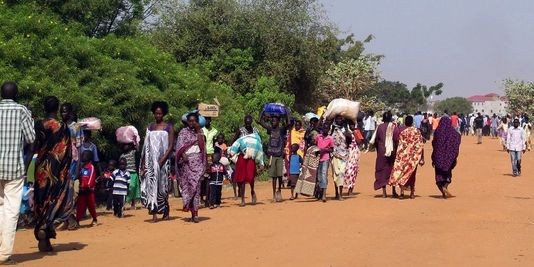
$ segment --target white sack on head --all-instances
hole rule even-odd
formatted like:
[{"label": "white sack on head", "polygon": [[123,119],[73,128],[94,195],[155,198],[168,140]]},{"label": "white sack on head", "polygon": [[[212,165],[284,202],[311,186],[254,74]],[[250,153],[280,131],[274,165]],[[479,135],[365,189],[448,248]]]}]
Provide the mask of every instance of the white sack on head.
[{"label": "white sack on head", "polygon": [[360,107],[360,103],[358,102],[352,101],[345,99],[338,98],[331,101],[329,104],[325,113],[325,117],[328,119],[334,119],[336,115],[340,115],[347,119],[349,119],[356,122]]}]

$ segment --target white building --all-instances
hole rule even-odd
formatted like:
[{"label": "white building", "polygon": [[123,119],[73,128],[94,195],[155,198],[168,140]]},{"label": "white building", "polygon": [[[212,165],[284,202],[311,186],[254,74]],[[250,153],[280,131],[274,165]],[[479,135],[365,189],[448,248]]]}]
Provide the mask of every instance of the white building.
[{"label": "white building", "polygon": [[491,93],[486,95],[476,95],[466,98],[471,102],[473,109],[474,113],[479,113],[479,112],[483,115],[490,115],[496,114],[502,116],[507,114],[507,98],[504,96],[500,96],[494,93]]}]

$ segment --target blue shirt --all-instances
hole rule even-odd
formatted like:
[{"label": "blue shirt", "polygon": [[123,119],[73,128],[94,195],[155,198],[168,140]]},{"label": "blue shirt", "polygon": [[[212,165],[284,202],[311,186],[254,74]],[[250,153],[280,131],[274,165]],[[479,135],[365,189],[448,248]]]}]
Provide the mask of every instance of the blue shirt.
[{"label": "blue shirt", "polygon": [[415,127],[419,129],[420,127],[421,129],[421,124],[424,117],[423,115],[415,115],[414,118]]},{"label": "blue shirt", "polygon": [[301,156],[297,154],[292,154],[290,157],[290,175],[296,175],[300,174],[300,171],[301,165],[303,161]]},{"label": "blue shirt", "polygon": [[81,147],[81,153],[83,153],[85,151],[91,151],[93,154],[93,163],[97,163],[99,162],[98,151],[96,145],[94,143],[90,143],[88,147],[85,146],[85,144],[82,144]]}]

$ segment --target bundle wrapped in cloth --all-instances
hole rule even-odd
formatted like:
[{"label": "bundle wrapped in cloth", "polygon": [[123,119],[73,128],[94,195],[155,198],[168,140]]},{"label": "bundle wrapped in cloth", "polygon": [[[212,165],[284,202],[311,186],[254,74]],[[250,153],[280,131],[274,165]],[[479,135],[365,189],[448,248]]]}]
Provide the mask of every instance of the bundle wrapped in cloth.
[{"label": "bundle wrapped in cloth", "polygon": [[356,122],[360,107],[360,103],[358,102],[352,101],[345,99],[338,98],[331,101],[328,106],[325,112],[325,118],[332,119],[339,115],[343,116],[345,119],[349,119]]},{"label": "bundle wrapped in cloth", "polygon": [[89,117],[81,120],[77,123],[84,129],[87,130],[97,131],[102,129],[102,127],[101,120],[97,118],[93,117]]},{"label": "bundle wrapped in cloth", "polygon": [[125,126],[121,127],[116,130],[116,136],[117,142],[124,144],[130,144],[132,143],[137,147],[140,141],[140,137],[137,129],[133,126],[129,125],[130,126]]},{"label": "bundle wrapped in cloth", "polygon": [[278,116],[282,117],[286,116],[289,117],[290,115],[290,109],[288,108],[284,105],[280,103],[269,103],[265,104],[263,109],[261,115],[272,116]]},{"label": "bundle wrapped in cloth", "polygon": [[233,162],[237,162],[237,157],[238,159],[239,154],[243,154],[245,159],[254,159],[256,163],[261,166],[264,166],[264,155],[261,138],[257,133],[254,133],[241,137],[235,141],[229,149],[229,153]]}]

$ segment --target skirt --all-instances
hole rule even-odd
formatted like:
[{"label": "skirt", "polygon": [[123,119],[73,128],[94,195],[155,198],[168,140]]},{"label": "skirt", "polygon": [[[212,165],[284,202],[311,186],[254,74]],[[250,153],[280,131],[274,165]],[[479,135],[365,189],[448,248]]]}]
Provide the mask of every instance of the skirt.
[{"label": "skirt", "polygon": [[140,185],[139,176],[137,172],[131,172],[130,175],[130,181],[128,189],[128,193],[126,198],[126,202],[130,202],[141,199]]},{"label": "skirt", "polygon": [[236,163],[236,169],[234,173],[234,181],[238,183],[253,183],[255,179],[256,173],[256,165],[254,159],[245,159],[243,155],[241,154],[240,154]]}]

